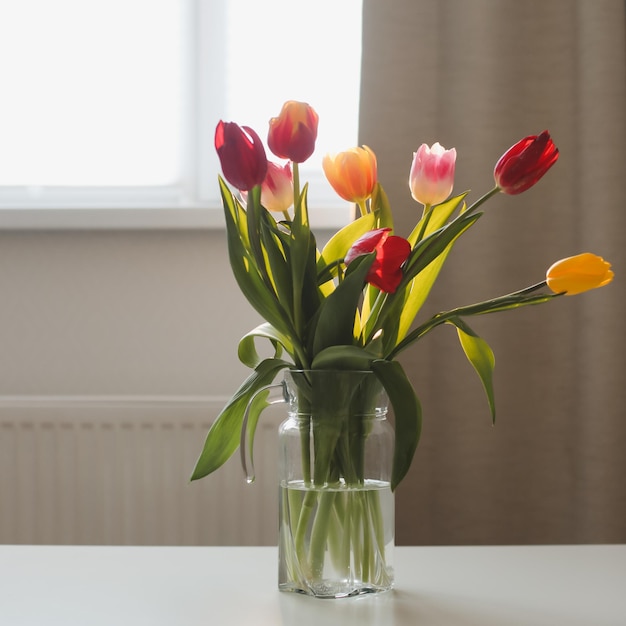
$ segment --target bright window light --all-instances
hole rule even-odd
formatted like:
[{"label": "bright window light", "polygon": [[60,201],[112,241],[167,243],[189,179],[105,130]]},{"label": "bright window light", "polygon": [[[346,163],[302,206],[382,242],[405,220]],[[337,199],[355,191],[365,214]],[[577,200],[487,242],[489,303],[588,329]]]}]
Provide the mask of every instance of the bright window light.
[{"label": "bright window light", "polygon": [[360,79],[361,41],[361,0],[316,0],[312,2],[240,0],[228,0],[227,75],[227,111],[230,119],[251,126],[265,141],[269,118],[277,116],[285,100],[307,101],[320,115],[319,133],[315,153],[302,167],[303,171],[320,169],[322,156],[356,146],[358,131],[358,110]]},{"label": "bright window light", "polygon": [[107,186],[176,184],[181,178],[182,117],[183,97],[182,13],[180,0],[1,0],[0,5],[0,79],[3,95],[0,105],[0,184],[16,186]]},{"label": "bright window light", "polygon": [[[0,82],[4,94],[0,102],[0,227],[14,222],[28,227],[28,219],[18,214],[21,209],[46,209],[45,225],[55,227],[54,211],[72,210],[72,219],[82,211],[81,225],[90,208],[100,210],[97,222],[105,227],[134,208],[179,212],[164,223],[174,225],[187,208],[206,225],[206,215],[220,212],[217,184],[218,163],[213,146],[214,127],[220,119],[251,126],[266,140],[269,117],[277,116],[284,101],[291,99],[309,102],[321,116],[316,153],[302,166],[302,178],[311,181],[311,198],[321,206],[341,204],[321,175],[322,155],[348,148],[357,143],[361,47],[361,0],[317,0],[313,2],[279,0],[0,0]],[[150,227],[150,211],[142,211],[141,219]],[[104,213],[115,208],[110,219]]]}]

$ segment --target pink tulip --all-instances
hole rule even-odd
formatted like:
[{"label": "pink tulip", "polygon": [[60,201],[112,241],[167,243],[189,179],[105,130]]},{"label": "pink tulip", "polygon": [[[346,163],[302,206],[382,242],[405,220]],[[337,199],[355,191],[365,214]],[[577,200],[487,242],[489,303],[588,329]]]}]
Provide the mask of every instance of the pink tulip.
[{"label": "pink tulip", "polygon": [[443,202],[452,192],[454,181],[456,154],[456,149],[445,150],[438,142],[431,147],[423,143],[414,155],[410,175],[409,183],[412,195],[415,200],[425,205],[434,205]]},{"label": "pink tulip", "polygon": [[286,212],[293,203],[294,196],[293,183],[293,177],[290,164],[286,163],[283,167],[273,162],[268,162],[268,168],[267,173],[261,187],[261,203],[267,210],[275,212]]}]

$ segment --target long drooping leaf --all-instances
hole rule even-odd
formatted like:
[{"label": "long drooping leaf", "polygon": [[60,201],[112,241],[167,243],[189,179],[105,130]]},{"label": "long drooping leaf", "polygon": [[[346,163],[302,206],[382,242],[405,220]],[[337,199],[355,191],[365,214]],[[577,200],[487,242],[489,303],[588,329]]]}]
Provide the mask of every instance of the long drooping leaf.
[{"label": "long drooping leaf", "polygon": [[255,338],[261,338],[268,339],[274,347],[275,351],[274,358],[279,358],[283,349],[293,357],[294,352],[294,348],[289,337],[285,335],[268,323],[263,323],[242,337],[239,343],[238,350],[238,357],[242,363],[252,369],[256,367],[263,359],[259,355],[256,349]]},{"label": "long drooping leaf", "polygon": [[405,476],[410,467],[420,438],[422,421],[422,412],[419,400],[400,363],[396,361],[376,360],[372,364],[372,370],[380,381],[384,388],[392,405],[395,418],[395,443],[392,472],[391,487],[393,491]]},{"label": "long drooping leaf", "polygon": [[465,354],[468,360],[474,368],[478,375],[482,383],[487,396],[492,418],[492,422],[495,422],[496,413],[493,383],[493,373],[495,365],[495,358],[493,352],[487,342],[478,336],[464,321],[457,317],[453,317],[450,321],[457,329],[458,338]]},{"label": "long drooping leaf", "polygon": [[[290,366],[290,364],[279,359],[266,359],[259,364],[254,371],[239,388],[218,416],[212,425],[207,435],[203,449],[196,463],[190,480],[196,480],[208,475],[223,465],[232,455],[239,445],[241,428],[245,410],[252,396],[259,390],[273,381],[278,372]],[[260,411],[262,406],[255,407]]]},{"label": "long drooping leaf", "polygon": [[247,334],[240,340],[238,348],[238,356],[241,362],[252,369],[256,367],[263,359],[258,354],[255,344],[255,337],[268,339],[274,345],[275,351],[274,358],[280,357],[280,346],[289,354],[293,356],[294,352],[294,348],[289,336],[283,334],[270,324],[266,322],[261,324]]}]

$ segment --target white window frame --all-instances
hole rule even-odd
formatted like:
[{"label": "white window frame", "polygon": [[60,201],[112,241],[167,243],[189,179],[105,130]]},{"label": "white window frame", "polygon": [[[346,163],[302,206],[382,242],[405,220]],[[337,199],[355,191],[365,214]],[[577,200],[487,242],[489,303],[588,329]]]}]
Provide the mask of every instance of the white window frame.
[{"label": "white window frame", "polygon": [[[184,170],[189,176],[181,185],[154,187],[88,187],[0,188],[0,230],[133,229],[177,229],[224,228],[224,219],[216,180],[200,173],[219,170],[217,157],[213,148],[214,125],[225,107],[224,88],[225,71],[219,62],[224,41],[227,0],[182,0],[192,24],[187,82],[191,95],[185,117]],[[351,218],[351,206],[330,194],[318,194],[309,208],[313,227],[336,229],[346,224]],[[319,185],[324,177],[320,172],[306,179],[313,186]]]}]

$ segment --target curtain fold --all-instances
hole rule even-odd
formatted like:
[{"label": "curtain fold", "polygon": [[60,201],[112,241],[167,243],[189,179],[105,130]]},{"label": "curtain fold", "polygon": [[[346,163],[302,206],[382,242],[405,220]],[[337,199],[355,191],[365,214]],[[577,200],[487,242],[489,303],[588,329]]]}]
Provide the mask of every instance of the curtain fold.
[{"label": "curtain fold", "polygon": [[409,197],[408,174],[413,152],[423,143],[457,147],[456,193],[469,188],[473,200],[493,186],[493,165],[505,150],[523,136],[549,129],[561,153],[559,161],[535,187],[520,196],[497,195],[487,206],[479,223],[456,245],[424,309],[425,314],[513,291],[537,282],[555,260],[585,251],[599,253],[612,263],[617,277],[609,287],[539,306],[470,320],[470,324],[495,350],[496,427],[492,427],[482,386],[459,348],[454,329],[442,328],[406,352],[401,358],[424,406],[424,430],[413,467],[397,494],[397,541],[407,544],[626,542],[626,422],[625,337],[622,321],[626,304],[624,236],[626,221],[622,190],[625,177],[626,113],[626,14],[623,0],[472,0],[395,0],[389,3],[364,0],[360,140],[377,152],[380,179],[393,207],[397,234],[408,235],[422,208]]}]

